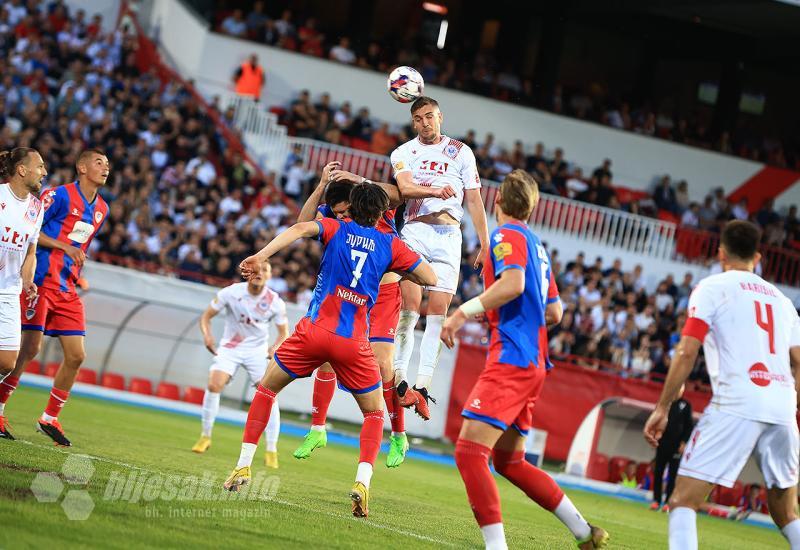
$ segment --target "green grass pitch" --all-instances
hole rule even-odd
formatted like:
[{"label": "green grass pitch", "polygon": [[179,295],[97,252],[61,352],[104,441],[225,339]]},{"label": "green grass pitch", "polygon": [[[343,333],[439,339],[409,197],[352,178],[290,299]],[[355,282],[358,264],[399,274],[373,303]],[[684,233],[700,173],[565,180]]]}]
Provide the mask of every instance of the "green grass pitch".
[{"label": "green grass pitch", "polygon": [[[458,472],[450,466],[410,460],[395,471],[384,468],[385,455],[380,454],[373,479],[369,519],[359,520],[351,517],[348,495],[355,471],[357,451],[354,447],[331,445],[316,452],[310,460],[299,462],[290,455],[300,440],[283,436],[279,443],[280,469],[268,471],[263,466],[263,446],[254,463],[254,476],[270,476],[245,498],[229,499],[219,488],[238,457],[241,427],[216,424],[212,449],[203,456],[189,452],[199,432],[199,419],[76,396],[71,399],[60,418],[75,446],[68,450],[56,449],[32,427],[48,396],[44,391],[22,386],[10,400],[6,412],[18,441],[0,441],[0,548],[152,547],[279,548],[479,548],[482,541],[467,502]],[[589,521],[604,527],[612,534],[611,548],[644,549],[666,548],[667,516],[649,511],[643,505],[580,491],[568,492]],[[575,548],[574,542],[564,527],[505,480],[499,479],[506,531],[510,548],[543,549]],[[700,547],[706,549],[747,548],[751,550],[787,547],[778,531],[703,517],[699,519]],[[68,520],[65,509],[78,516],[85,515],[92,504],[91,512],[85,520]],[[91,459],[70,457],[71,472],[61,472],[69,455],[85,455]],[[31,487],[35,485],[37,495],[53,502],[39,502]]]}]

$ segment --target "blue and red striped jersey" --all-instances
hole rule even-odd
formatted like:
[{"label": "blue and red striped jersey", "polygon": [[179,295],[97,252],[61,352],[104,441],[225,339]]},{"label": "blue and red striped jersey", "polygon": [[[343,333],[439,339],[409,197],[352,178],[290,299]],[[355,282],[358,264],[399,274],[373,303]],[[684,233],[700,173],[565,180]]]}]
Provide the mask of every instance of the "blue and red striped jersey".
[{"label": "blue and red striped jersey", "polygon": [[[396,214],[396,209],[391,209],[386,211],[376,224],[376,228],[383,233],[388,233],[398,235],[395,222]],[[337,219],[336,215],[328,205],[324,203],[318,206],[317,211],[325,218]]]},{"label": "blue and red striped jersey", "polygon": [[510,222],[496,228],[490,238],[490,248],[484,274],[486,287],[490,287],[506,269],[522,269],[525,273],[525,289],[521,295],[497,309],[487,312],[491,335],[489,349],[489,361],[504,363],[526,368],[532,363],[536,366],[548,366],[548,344],[545,312],[547,304],[555,302],[559,296],[551,268],[549,256],[539,238],[522,222]]},{"label": "blue and red striped jersey", "polygon": [[368,316],[377,298],[381,277],[388,271],[413,271],[422,260],[420,256],[394,235],[382,232],[375,228],[362,226],[352,221],[323,218],[317,221],[320,230],[319,238],[325,246],[317,281],[307,315],[312,323],[340,336],[356,339],[367,339],[369,325]]},{"label": "blue and red striped jersey", "polygon": [[[86,252],[94,237],[100,230],[105,222],[108,212],[108,203],[98,194],[93,202],[89,202],[84,196],[77,182],[73,182],[46,191],[42,197],[45,210],[41,232],[50,237],[64,243],[77,247]],[[55,289],[67,292],[73,291],[81,271],[62,250],[45,247],[41,245],[37,249],[37,265],[34,281],[37,286]]]}]

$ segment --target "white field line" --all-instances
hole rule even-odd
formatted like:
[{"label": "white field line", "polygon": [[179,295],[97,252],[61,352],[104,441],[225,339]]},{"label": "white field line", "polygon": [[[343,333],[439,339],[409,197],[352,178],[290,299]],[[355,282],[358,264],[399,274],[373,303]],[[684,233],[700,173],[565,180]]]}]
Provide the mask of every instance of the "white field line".
[{"label": "white field line", "polygon": [[[392,526],[375,522],[371,520],[363,521],[349,516],[321,510],[316,510],[315,513],[320,513],[332,518],[353,522],[358,524],[392,532],[424,541],[437,544],[448,547],[456,547],[456,544]],[[108,458],[85,454],[73,453],[57,446],[52,446],[40,444],[25,440],[18,440],[18,442],[34,447],[46,450],[58,452],[62,454],[86,457],[92,460],[114,465],[123,468],[159,475],[165,475],[161,472]],[[307,509],[307,507],[298,503],[275,498],[271,498],[266,502],[274,502],[284,506],[301,509]]]}]

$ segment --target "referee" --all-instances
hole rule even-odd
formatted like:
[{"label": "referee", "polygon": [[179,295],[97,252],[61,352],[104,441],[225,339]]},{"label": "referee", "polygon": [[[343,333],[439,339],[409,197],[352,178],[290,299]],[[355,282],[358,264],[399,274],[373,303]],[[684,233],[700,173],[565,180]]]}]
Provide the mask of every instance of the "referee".
[{"label": "referee", "polygon": [[668,502],[674,487],[680,461],[685,445],[689,438],[693,429],[692,408],[690,403],[683,398],[685,386],[682,386],[677,400],[672,403],[668,415],[668,423],[658,445],[656,452],[653,485],[653,502],[649,508],[654,511],[662,507],[662,485],[664,470],[668,466],[668,480],[666,496],[663,510],[668,512]]}]

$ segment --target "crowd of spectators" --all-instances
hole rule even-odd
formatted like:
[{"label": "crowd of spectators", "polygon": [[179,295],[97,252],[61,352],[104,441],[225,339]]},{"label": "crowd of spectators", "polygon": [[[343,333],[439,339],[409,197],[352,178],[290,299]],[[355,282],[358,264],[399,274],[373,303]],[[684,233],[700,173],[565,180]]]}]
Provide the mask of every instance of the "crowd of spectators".
[{"label": "crowd of spectators", "polygon": [[708,118],[699,113],[675,113],[669,105],[657,106],[647,102],[635,106],[628,101],[613,98],[604,85],[595,82],[575,89],[558,85],[544,96],[529,78],[520,77],[509,63],[500,63],[491,52],[479,51],[473,58],[456,48],[449,53],[431,47],[416,49],[408,39],[399,46],[374,40],[361,44],[354,44],[350,37],[325,34],[314,17],[302,17],[288,9],[268,17],[264,1],[256,1],[248,14],[240,9],[216,12],[215,17],[216,28],[223,33],[302,53],[364,68],[385,72],[398,65],[408,65],[417,68],[427,82],[507,101],[523,104],[641,134],[748,158],[781,167],[800,169],[800,157],[795,150],[786,151],[781,140],[740,129],[735,132],[724,131],[712,136]]}]

